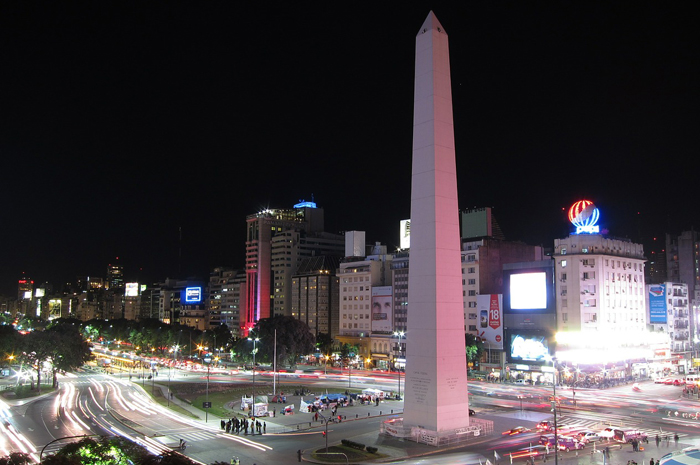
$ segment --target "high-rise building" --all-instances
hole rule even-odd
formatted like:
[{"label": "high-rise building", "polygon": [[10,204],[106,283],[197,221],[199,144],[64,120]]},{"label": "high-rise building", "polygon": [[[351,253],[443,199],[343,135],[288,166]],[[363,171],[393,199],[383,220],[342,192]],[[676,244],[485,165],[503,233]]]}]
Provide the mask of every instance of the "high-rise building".
[{"label": "high-rise building", "polygon": [[336,273],[340,257],[330,256],[316,256],[303,259],[291,281],[291,315],[307,324],[313,334],[317,336],[321,333],[327,334],[334,338],[338,335],[339,293],[338,279]]},{"label": "high-rise building", "polygon": [[220,267],[215,269],[210,273],[209,288],[209,325],[211,330],[218,325],[226,325],[234,336],[239,337],[243,336],[243,328],[241,324],[241,313],[245,306],[245,294],[246,272],[230,268]]},{"label": "high-rise building", "polygon": [[697,338],[700,331],[700,324],[698,312],[700,312],[700,238],[697,231],[683,231],[679,236],[666,235],[666,277],[668,282],[683,283],[688,286],[688,294],[691,306],[690,321],[693,339]]},{"label": "high-rise building", "polygon": [[[260,318],[268,318],[275,313],[289,315],[289,301],[291,277],[302,258],[316,254],[321,255],[328,253],[329,239],[323,235],[324,219],[324,211],[312,202],[300,202],[291,209],[267,209],[247,217],[246,258],[246,281],[245,312],[241,319],[241,324],[245,326],[247,332]],[[278,302],[277,310],[273,311],[273,302]]]},{"label": "high-rise building", "polygon": [[292,278],[305,259],[316,257],[327,256],[342,257],[344,246],[344,236],[322,232],[307,232],[295,230],[287,230],[279,233],[271,238],[271,266],[273,290],[272,299],[272,314],[278,316],[292,316]]},{"label": "high-rise building", "polygon": [[[123,289],[125,284],[124,277],[124,271],[122,266],[116,262],[113,264],[109,264],[107,270],[107,284],[108,289],[114,290],[119,289]],[[118,262],[118,257],[116,259]]]}]

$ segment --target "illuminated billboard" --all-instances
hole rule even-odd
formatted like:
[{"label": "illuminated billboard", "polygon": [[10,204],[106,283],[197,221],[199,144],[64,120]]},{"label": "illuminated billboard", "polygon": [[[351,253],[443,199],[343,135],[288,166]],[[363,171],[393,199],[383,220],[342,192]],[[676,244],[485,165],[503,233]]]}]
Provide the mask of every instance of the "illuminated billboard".
[{"label": "illuminated billboard", "polygon": [[483,294],[477,296],[477,310],[479,317],[478,335],[482,341],[487,342],[489,349],[503,349],[503,325],[502,294]]},{"label": "illuminated billboard", "polygon": [[125,296],[128,297],[137,297],[139,294],[139,284],[137,283],[126,283],[125,286]]},{"label": "illuminated billboard", "polygon": [[556,307],[554,292],[554,270],[552,261],[542,261],[510,266],[504,264],[504,288],[503,305],[505,314],[521,314],[525,313],[554,314]]},{"label": "illuminated billboard", "polygon": [[570,208],[568,214],[569,221],[577,228],[575,234],[595,234],[599,233],[599,227],[597,224],[600,218],[600,213],[598,208],[590,200],[582,200],[573,204]]},{"label": "illuminated billboard", "polygon": [[553,355],[554,350],[550,343],[550,337],[545,331],[522,329],[513,329],[506,332],[507,345],[506,349],[508,363],[547,363]]},{"label": "illuminated billboard", "polygon": [[372,332],[393,332],[393,316],[392,293],[392,286],[378,286],[372,288],[372,302],[371,325]]},{"label": "illuminated billboard", "polygon": [[400,230],[399,243],[400,241],[399,247],[402,249],[410,249],[410,223],[411,225],[410,218],[406,220],[400,220]]},{"label": "illuminated billboard", "polygon": [[667,324],[666,288],[664,284],[648,285],[649,311],[649,322],[653,324]]},{"label": "illuminated billboard", "polygon": [[187,287],[185,290],[185,298],[184,300],[186,304],[192,304],[201,303],[203,298],[202,291],[202,287]]}]

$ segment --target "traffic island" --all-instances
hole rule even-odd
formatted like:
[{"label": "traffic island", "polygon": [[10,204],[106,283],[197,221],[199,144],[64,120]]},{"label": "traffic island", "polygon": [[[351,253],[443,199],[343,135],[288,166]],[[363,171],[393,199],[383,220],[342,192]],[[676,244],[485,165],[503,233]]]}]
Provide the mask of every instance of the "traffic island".
[{"label": "traffic island", "polygon": [[362,449],[359,448],[360,444],[355,443],[356,447],[349,446],[341,443],[340,445],[326,447],[322,447],[312,452],[311,457],[313,461],[323,463],[349,463],[364,462],[382,459],[389,457],[388,455],[380,453],[373,447],[366,447],[362,444]]}]

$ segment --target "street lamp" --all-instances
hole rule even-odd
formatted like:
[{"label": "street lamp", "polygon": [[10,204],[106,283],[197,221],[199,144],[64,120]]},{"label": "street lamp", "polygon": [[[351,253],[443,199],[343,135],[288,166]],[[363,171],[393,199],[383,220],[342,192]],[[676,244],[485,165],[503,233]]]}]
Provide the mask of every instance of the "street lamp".
[{"label": "street lamp", "polygon": [[252,418],[255,418],[255,373],[256,363],[255,358],[257,350],[256,343],[261,339],[257,338],[250,338],[249,336],[248,340],[253,342],[253,352],[252,350],[253,358],[253,383],[252,406]]},{"label": "street lamp", "polygon": [[405,331],[394,331],[393,335],[398,337],[397,352],[397,357],[394,363],[398,376],[398,395],[397,400],[401,400],[401,372],[399,368],[397,363],[402,351],[401,350],[401,338],[405,336]]}]

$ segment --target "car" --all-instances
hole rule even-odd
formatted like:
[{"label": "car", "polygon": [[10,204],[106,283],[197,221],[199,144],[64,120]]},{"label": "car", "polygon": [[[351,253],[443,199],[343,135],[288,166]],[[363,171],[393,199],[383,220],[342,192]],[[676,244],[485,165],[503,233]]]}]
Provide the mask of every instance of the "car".
[{"label": "car", "polygon": [[515,384],[520,385],[524,385],[526,384],[526,380],[524,379],[516,379],[514,383]]},{"label": "car", "polygon": [[613,438],[615,434],[615,428],[608,427],[608,428],[603,429],[600,433],[598,433],[599,437],[605,439],[609,440],[613,439]]},{"label": "car", "polygon": [[541,421],[536,425],[536,429],[539,431],[552,431],[554,430],[554,426],[552,422],[548,421]]},{"label": "car", "polygon": [[591,442],[599,441],[601,438],[597,433],[588,431],[584,431],[586,432],[579,432],[578,435],[579,440],[585,444],[587,444]]},{"label": "car", "polygon": [[528,432],[531,430],[527,428],[522,426],[518,426],[518,427],[513,428],[502,433],[502,435],[516,435],[521,433]]},{"label": "car", "polygon": [[469,412],[469,416],[475,416],[476,414],[476,412],[472,409],[470,407]]},{"label": "car", "polygon": [[657,384],[665,384],[665,383],[668,378],[664,377],[659,377],[654,380],[654,382]]}]

